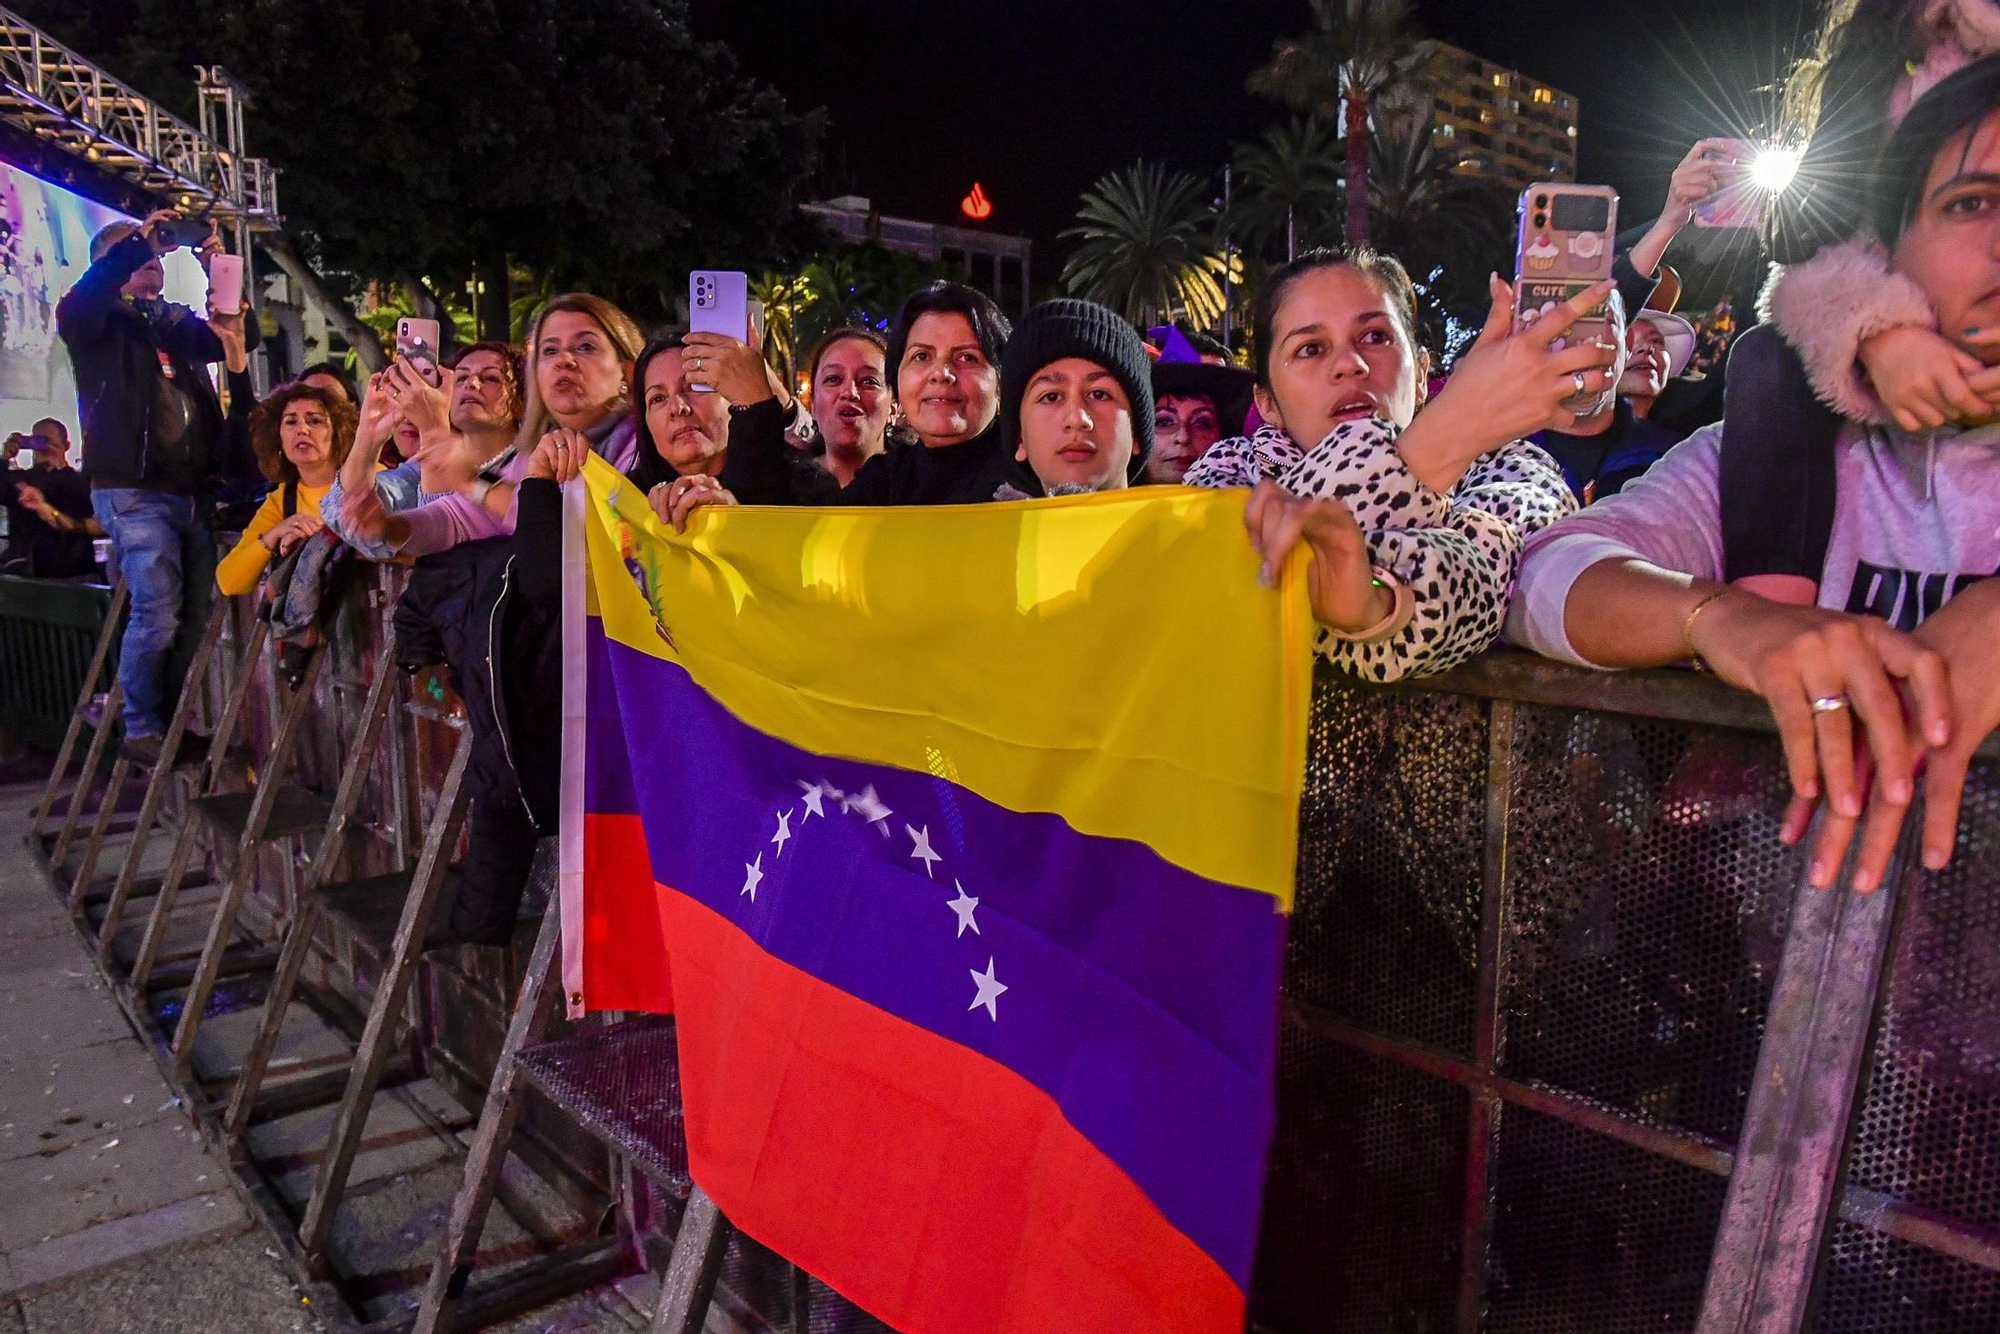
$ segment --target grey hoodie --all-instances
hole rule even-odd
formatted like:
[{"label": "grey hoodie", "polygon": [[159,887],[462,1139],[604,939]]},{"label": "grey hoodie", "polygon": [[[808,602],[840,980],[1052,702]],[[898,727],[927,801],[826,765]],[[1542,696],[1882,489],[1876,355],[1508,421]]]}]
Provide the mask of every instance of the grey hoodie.
[{"label": "grey hoodie", "polygon": [[[1819,583],[1819,606],[1879,617],[1907,631],[1966,584],[2000,571],[2000,425],[1911,435],[1848,423],[1836,442],[1837,492],[1827,557]],[[1507,638],[1547,656],[1589,666],[1571,647],[1563,619],[1570,588],[1583,570],[1606,559],[1637,558],[1703,579],[1722,580],[1724,570],[1717,480],[1721,431],[1719,424],[1698,431],[1621,492],[1534,535],[1527,543],[1507,623]]]}]

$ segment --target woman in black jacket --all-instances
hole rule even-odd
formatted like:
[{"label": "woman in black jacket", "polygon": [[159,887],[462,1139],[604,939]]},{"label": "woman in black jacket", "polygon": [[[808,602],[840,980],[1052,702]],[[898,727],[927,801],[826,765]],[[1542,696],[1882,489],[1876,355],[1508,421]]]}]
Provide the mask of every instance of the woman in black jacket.
[{"label": "woman in black jacket", "polygon": [[[698,389],[689,373],[689,335],[673,331],[651,340],[635,362],[633,408],[639,450],[625,477],[644,491],[661,520],[684,532],[688,514],[703,505],[739,502],[720,484],[743,413],[722,391]],[[520,488],[515,543],[518,584],[530,603],[559,611],[561,540],[561,487],[580,472],[584,453],[543,440],[528,460]],[[784,449],[781,439],[773,473],[778,479],[773,503],[800,505],[828,503],[842,495],[838,482],[826,471]]]},{"label": "woman in black jacket", "polygon": [[981,485],[1000,457],[998,367],[1012,326],[986,295],[961,284],[938,281],[908,296],[892,324],[887,351],[903,424],[921,447],[888,450],[869,460],[846,487],[800,499],[794,496],[783,432],[795,409],[763,366],[761,355],[740,341],[714,334],[690,334],[686,341],[690,383],[732,393],[738,410],[730,429],[728,459],[718,480],[728,499],[743,504],[837,503],[843,505],[943,504],[974,503],[992,499],[991,487]]}]

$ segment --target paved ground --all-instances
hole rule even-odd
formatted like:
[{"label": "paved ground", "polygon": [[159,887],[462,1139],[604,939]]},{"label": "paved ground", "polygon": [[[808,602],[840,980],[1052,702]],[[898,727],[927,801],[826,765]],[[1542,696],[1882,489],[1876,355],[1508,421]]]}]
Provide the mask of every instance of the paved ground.
[{"label": "paved ground", "polygon": [[[179,1331],[255,1334],[330,1330],[299,1292],[261,1227],[252,1222],[140,1043],[73,931],[66,911],[33,868],[22,842],[37,788],[18,785],[0,788],[0,1334],[175,1334]],[[592,1292],[506,1326],[504,1334],[617,1334],[643,1327],[651,1280],[642,1277]],[[448,1201],[453,1182],[443,1182],[438,1198]]]}]

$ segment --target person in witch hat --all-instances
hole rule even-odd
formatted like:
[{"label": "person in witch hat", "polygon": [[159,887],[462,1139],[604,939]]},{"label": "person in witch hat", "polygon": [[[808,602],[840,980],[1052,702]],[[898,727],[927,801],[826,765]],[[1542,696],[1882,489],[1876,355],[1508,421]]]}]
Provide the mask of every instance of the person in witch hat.
[{"label": "person in witch hat", "polygon": [[1188,470],[1215,442],[1244,433],[1256,376],[1248,369],[1228,364],[1219,352],[1205,355],[1180,329],[1170,325],[1149,329],[1149,338],[1161,349],[1150,370],[1155,401],[1154,449],[1147,461],[1143,480],[1149,484],[1180,484]]}]

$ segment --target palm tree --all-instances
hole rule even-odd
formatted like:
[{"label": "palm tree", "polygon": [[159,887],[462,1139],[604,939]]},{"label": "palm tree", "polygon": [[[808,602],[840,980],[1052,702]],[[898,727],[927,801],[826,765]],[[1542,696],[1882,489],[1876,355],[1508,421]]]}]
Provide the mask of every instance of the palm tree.
[{"label": "palm tree", "polygon": [[1077,214],[1080,224],[1060,234],[1083,242],[1063,267],[1062,282],[1068,291],[1105,304],[1141,327],[1183,316],[1199,328],[1212,324],[1222,314],[1224,261],[1215,237],[1215,220],[1204,197],[1203,183],[1192,175],[1141,162],[1104,177],[1082,196]]},{"label": "palm tree", "polygon": [[1269,126],[1259,140],[1236,147],[1233,164],[1240,184],[1232,202],[1231,228],[1253,249],[1264,250],[1281,237],[1287,261],[1299,253],[1301,232],[1309,245],[1337,214],[1340,198],[1340,179],[1334,168],[1335,142],[1331,124],[1313,117],[1301,117]]},{"label": "palm tree", "polygon": [[1398,84],[1421,82],[1420,70],[1435,54],[1436,44],[1416,38],[1410,0],[1308,0],[1312,18],[1307,32],[1275,42],[1269,61],[1249,78],[1249,88],[1311,115],[1343,122],[1346,142],[1346,241],[1361,246],[1369,241],[1368,153],[1370,100]]},{"label": "palm tree", "polygon": [[794,382],[797,353],[801,350],[795,336],[799,315],[814,303],[818,296],[807,277],[768,271],[748,282],[748,295],[763,304],[765,319],[763,350],[766,359],[774,365],[788,385]]}]

